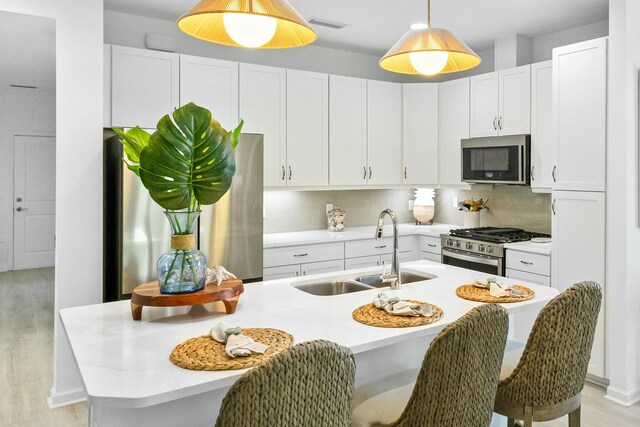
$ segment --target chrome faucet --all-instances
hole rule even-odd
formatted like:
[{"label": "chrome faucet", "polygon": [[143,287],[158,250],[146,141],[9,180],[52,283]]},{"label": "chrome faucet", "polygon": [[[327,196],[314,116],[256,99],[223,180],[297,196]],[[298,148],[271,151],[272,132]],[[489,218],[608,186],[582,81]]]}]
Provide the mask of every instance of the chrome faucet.
[{"label": "chrome faucet", "polygon": [[393,248],[391,272],[388,275],[384,270],[384,263],[383,266],[383,273],[381,277],[383,282],[389,282],[391,289],[399,289],[401,285],[399,266],[398,222],[396,213],[390,209],[386,209],[380,213],[378,220],[375,237],[376,241],[382,239],[383,235],[383,230],[384,216],[388,214],[393,223]]}]

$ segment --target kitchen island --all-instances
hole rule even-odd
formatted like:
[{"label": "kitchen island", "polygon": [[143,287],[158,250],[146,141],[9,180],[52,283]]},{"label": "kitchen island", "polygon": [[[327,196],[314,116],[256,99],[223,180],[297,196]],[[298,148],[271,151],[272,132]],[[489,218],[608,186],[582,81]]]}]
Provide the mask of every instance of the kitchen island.
[{"label": "kitchen island", "polygon": [[[169,362],[169,354],[176,345],[192,337],[207,334],[212,326],[220,320],[243,327],[266,327],[280,329],[292,334],[296,343],[318,339],[332,340],[354,351],[357,366],[356,385],[361,385],[387,375],[419,367],[429,344],[439,331],[480,303],[459,299],[455,293],[456,287],[485,276],[481,273],[426,261],[417,261],[401,265],[401,270],[432,274],[439,277],[405,285],[398,291],[387,291],[404,299],[424,300],[437,305],[444,310],[444,316],[434,324],[409,328],[379,328],[363,325],[353,320],[351,314],[354,309],[371,301],[379,291],[374,289],[333,296],[314,296],[294,287],[322,278],[343,278],[373,271],[366,269],[301,278],[245,284],[245,291],[234,314],[227,316],[221,303],[185,308],[146,308],[141,321],[132,321],[128,300],[61,310],[60,315],[85,386],[89,404],[89,426],[94,427],[119,426],[212,426],[217,415],[221,401],[228,389],[246,370],[205,372],[185,370]],[[519,317],[530,318],[558,293],[554,288],[527,284],[536,294],[532,300],[504,305],[516,323]]]}]

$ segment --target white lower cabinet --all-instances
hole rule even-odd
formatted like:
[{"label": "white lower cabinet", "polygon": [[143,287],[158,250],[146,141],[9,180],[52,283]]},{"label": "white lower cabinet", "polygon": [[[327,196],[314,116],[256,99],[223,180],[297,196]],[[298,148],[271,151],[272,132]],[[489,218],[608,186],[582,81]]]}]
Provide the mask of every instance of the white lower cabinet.
[{"label": "white lower cabinet", "polygon": [[418,243],[419,259],[423,260],[427,260],[440,263],[441,261],[441,241],[440,237],[430,236],[419,236]]},{"label": "white lower cabinet", "polygon": [[549,255],[535,253],[509,248],[506,251],[506,269],[505,276],[516,280],[520,280],[546,286],[551,286],[551,260]]},{"label": "white lower cabinet", "polygon": [[294,265],[280,266],[263,268],[263,281],[291,278],[300,276],[300,267],[299,263]]},{"label": "white lower cabinet", "polygon": [[380,260],[380,256],[363,256],[365,257],[345,258],[345,268],[346,270],[363,268],[376,267],[381,265]]},{"label": "white lower cabinet", "polygon": [[301,266],[301,275],[306,276],[316,274],[327,273],[332,272],[343,271],[345,268],[345,264],[344,259],[338,259],[340,260],[335,260],[319,262],[303,264]]},{"label": "white lower cabinet", "polygon": [[[605,194],[601,192],[571,191],[554,191],[552,198],[552,233],[553,237],[552,250],[552,279],[553,286],[562,292],[574,284],[583,281],[594,281],[601,285],[604,293],[605,285]],[[605,305],[603,301],[599,315],[590,362],[588,368],[588,373],[601,378],[605,378],[605,338],[604,317]]]}]

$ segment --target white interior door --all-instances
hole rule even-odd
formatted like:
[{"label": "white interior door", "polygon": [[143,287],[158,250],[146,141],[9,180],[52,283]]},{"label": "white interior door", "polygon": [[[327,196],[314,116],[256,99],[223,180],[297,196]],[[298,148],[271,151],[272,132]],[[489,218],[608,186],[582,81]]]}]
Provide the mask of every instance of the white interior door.
[{"label": "white interior door", "polygon": [[55,257],[55,138],[50,136],[15,136],[14,141],[14,269],[23,269],[53,266]]}]

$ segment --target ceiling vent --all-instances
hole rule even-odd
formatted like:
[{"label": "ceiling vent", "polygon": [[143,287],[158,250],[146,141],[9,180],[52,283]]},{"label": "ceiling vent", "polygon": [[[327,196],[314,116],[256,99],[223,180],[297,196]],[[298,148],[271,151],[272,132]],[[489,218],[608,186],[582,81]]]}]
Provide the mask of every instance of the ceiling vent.
[{"label": "ceiling vent", "polygon": [[38,87],[36,86],[26,85],[14,84],[10,84],[10,87],[17,88],[31,89],[35,89]]},{"label": "ceiling vent", "polygon": [[348,24],[341,23],[339,22],[331,21],[321,18],[316,17],[312,17],[308,22],[313,25],[315,25],[329,28],[334,29],[341,29],[347,26]]}]

